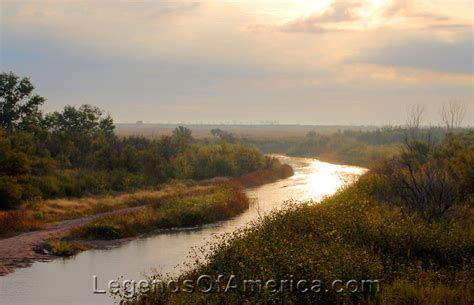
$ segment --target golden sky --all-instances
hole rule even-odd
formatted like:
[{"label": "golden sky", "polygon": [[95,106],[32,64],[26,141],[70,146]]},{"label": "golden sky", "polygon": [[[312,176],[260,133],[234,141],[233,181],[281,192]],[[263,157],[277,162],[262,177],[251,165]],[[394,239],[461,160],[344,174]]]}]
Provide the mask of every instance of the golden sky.
[{"label": "golden sky", "polygon": [[[39,1],[1,1],[2,70],[11,70],[21,75],[30,76],[40,92],[48,98],[48,110],[58,109],[67,104],[93,103],[109,111],[118,121],[185,122],[257,122],[270,120],[285,123],[338,124],[396,124],[403,122],[407,107],[422,103],[427,109],[426,123],[437,123],[439,105],[448,100],[456,99],[473,106],[473,1],[329,1],[294,0],[290,1],[211,0],[195,1],[168,0],[144,1]],[[472,106],[466,122],[473,124]]]}]

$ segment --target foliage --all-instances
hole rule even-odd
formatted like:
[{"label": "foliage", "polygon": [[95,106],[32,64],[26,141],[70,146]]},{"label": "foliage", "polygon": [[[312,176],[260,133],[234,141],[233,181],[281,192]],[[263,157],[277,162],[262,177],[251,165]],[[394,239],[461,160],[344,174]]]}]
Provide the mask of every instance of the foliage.
[{"label": "foliage", "polygon": [[18,232],[23,232],[37,230],[44,228],[44,223],[40,218],[40,214],[36,217],[30,213],[25,211],[5,211],[7,212],[0,211],[0,237],[8,237]]},{"label": "foliage", "polygon": [[29,130],[40,124],[41,118],[41,113],[39,108],[44,102],[46,100],[38,95],[32,95],[34,88],[29,78],[20,78],[11,72],[9,73],[0,73],[0,127],[10,133],[19,130]]},{"label": "foliage", "polygon": [[[250,143],[267,153],[279,153],[297,156],[314,157],[324,161],[364,166],[368,166],[378,160],[385,159],[389,159],[400,153],[409,131],[405,128],[398,126],[388,126],[366,131],[368,130],[345,129],[347,130],[323,134],[312,131],[308,132],[305,137],[270,137],[262,138],[246,136],[241,142]],[[447,128],[431,127],[429,128],[419,128],[416,133],[418,140],[426,142],[437,143],[442,141],[447,133]],[[462,129],[457,129],[456,133],[462,132]]]},{"label": "foliage", "polygon": [[426,218],[441,217],[449,208],[458,203],[467,202],[474,194],[472,186],[474,169],[474,131],[455,135],[451,134],[443,141],[438,144],[432,144],[413,140],[407,143],[402,153],[398,157],[381,162],[375,167],[370,175],[375,177],[370,179],[376,183],[373,188],[374,195],[384,200],[416,212]]},{"label": "foliage", "polygon": [[[219,278],[220,285],[214,285],[211,293],[162,290],[151,291],[123,301],[132,304],[253,304],[257,303],[328,304],[470,304],[473,297],[474,218],[472,187],[474,132],[451,134],[438,143],[410,140],[400,155],[380,162],[354,185],[347,187],[319,204],[289,202],[283,210],[275,211],[234,233],[223,235],[196,254],[187,271],[179,276],[178,284],[186,280],[196,283],[200,275],[209,275],[213,280]],[[272,280],[320,280],[323,286],[321,292],[302,293],[298,290],[278,285],[276,290],[243,290],[245,279],[265,281]],[[331,286],[333,280],[355,280],[360,284],[362,280],[378,280],[380,289],[351,292],[347,289],[337,293]],[[231,278],[240,285],[225,292],[225,286]],[[167,277],[155,274],[151,279],[168,281]],[[408,186],[409,193],[404,193]]]},{"label": "foliage", "polygon": [[52,239],[47,242],[43,247],[46,251],[48,251],[53,255],[59,256],[68,257],[72,256],[82,251],[86,250],[86,247],[83,245],[78,243],[61,240],[56,239]]},{"label": "foliage", "polygon": [[[241,304],[270,303],[321,304],[347,303],[368,304],[410,303],[415,304],[468,304],[473,295],[472,278],[472,259],[474,251],[474,215],[471,209],[466,207],[458,211],[462,217],[452,214],[450,218],[429,221],[413,213],[405,213],[399,209],[373,199],[367,191],[365,183],[361,182],[318,204],[311,203],[289,203],[286,209],[275,212],[239,231],[229,235],[224,235],[203,250],[196,260],[180,278],[195,281],[202,273],[215,278],[221,274],[225,277],[220,281],[225,285],[230,276],[234,274],[236,283],[241,283],[246,279],[260,279],[264,282],[270,279],[320,279],[323,284],[323,293],[301,293],[296,290],[285,289],[276,293],[266,290],[243,293],[241,289],[232,289],[226,293],[214,291],[210,293],[178,293],[154,291],[129,301],[133,304]],[[335,279],[346,281],[352,279],[359,281],[367,279],[380,280],[380,290],[351,293],[347,289],[337,294],[330,286]]]},{"label": "foliage", "polygon": [[191,129],[180,126],[173,131],[172,135],[154,139],[132,136],[119,139],[114,133],[114,124],[111,117],[98,108],[90,105],[83,105],[79,107],[67,106],[61,111],[57,111],[43,116],[38,108],[44,100],[32,93],[34,88],[28,79],[21,80],[12,73],[1,75],[0,81],[1,97],[1,125],[5,130],[0,129],[0,209],[10,209],[18,207],[20,203],[29,200],[65,197],[76,197],[107,192],[129,191],[159,185],[175,179],[205,179],[220,176],[241,176],[257,170],[268,170],[273,161],[266,157],[257,149],[249,145],[237,144],[230,144],[225,141],[213,142],[194,140]]},{"label": "foliage", "polygon": [[214,186],[191,193],[178,193],[162,199],[153,204],[129,213],[107,216],[101,218],[81,228],[73,229],[70,234],[72,238],[99,239],[116,239],[135,236],[158,229],[163,229],[189,227],[211,223],[221,220],[227,219],[237,215],[249,207],[249,203],[247,198],[238,185],[234,184],[229,184],[219,187]]}]

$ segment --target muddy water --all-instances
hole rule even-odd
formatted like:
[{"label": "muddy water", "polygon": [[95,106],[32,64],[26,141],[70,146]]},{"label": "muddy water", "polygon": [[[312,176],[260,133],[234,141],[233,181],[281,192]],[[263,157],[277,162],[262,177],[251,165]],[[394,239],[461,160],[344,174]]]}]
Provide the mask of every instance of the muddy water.
[{"label": "muddy water", "polygon": [[60,259],[47,262],[37,262],[28,268],[16,270],[14,273],[0,278],[0,304],[17,305],[37,304],[42,305],[56,305],[113,304],[114,300],[107,295],[93,293],[93,275],[97,276],[97,289],[106,289],[107,283],[122,276],[126,279],[141,280],[145,273],[155,270],[161,273],[179,274],[181,264],[189,259],[188,256],[192,248],[201,246],[213,238],[213,235],[230,232],[269,211],[280,207],[285,200],[303,201],[312,199],[318,201],[324,197],[332,194],[342,186],[352,182],[367,170],[357,167],[329,164],[313,159],[278,156],[282,162],[290,164],[294,168],[295,176],[255,188],[247,190],[248,195],[254,199],[250,209],[233,219],[210,226],[178,231],[168,231],[135,240],[113,249],[86,251],[70,259]]}]

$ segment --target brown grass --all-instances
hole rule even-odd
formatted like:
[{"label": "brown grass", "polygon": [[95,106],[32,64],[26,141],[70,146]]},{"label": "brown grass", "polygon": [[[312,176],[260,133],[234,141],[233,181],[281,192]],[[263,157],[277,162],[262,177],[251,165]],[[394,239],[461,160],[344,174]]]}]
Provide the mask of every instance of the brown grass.
[{"label": "brown grass", "polygon": [[6,211],[4,212],[0,212],[0,237],[9,237],[14,235],[18,232],[23,232],[36,230],[44,228],[45,224],[38,216],[34,215],[39,215],[31,212],[21,211]]},{"label": "brown grass", "polygon": [[194,192],[178,193],[163,199],[157,204],[153,204],[125,214],[104,216],[82,227],[72,229],[66,239],[78,239],[103,240],[118,239],[132,237],[159,229],[191,227],[215,222],[233,217],[246,210],[249,206],[249,200],[238,184],[239,183],[232,182],[206,189],[195,190]]},{"label": "brown grass", "polygon": [[212,186],[195,185],[188,187],[185,184],[175,183],[166,186],[159,190],[143,190],[127,194],[95,196],[81,198],[79,199],[57,199],[26,202],[21,206],[19,211],[0,211],[0,237],[9,237],[21,233],[45,228],[48,224],[59,221],[77,218],[135,206],[148,205],[156,204],[165,199],[178,193],[185,194],[198,194]]},{"label": "brown grass", "polygon": [[168,185],[159,190],[142,190],[131,193],[115,195],[110,195],[94,196],[75,199],[69,199],[67,198],[30,202],[25,203],[21,208],[23,210],[32,210],[42,214],[45,222],[49,222],[58,221],[102,213],[125,208],[145,205],[154,204],[167,197],[179,192],[194,192],[206,187],[200,186],[187,187],[186,185],[177,183]]},{"label": "brown grass", "polygon": [[68,198],[32,201],[23,203],[19,211],[6,211],[0,212],[0,237],[11,236],[23,232],[41,229],[50,223],[113,211],[135,206],[156,205],[175,196],[186,197],[199,196],[204,194],[216,186],[223,185],[231,186],[235,188],[244,187],[252,187],[278,180],[293,175],[291,167],[287,165],[279,165],[271,170],[259,170],[235,179],[219,178],[210,179],[206,181],[181,183],[176,182],[165,186],[159,190],[142,190],[131,193],[114,195],[106,195],[78,198],[72,199]]}]

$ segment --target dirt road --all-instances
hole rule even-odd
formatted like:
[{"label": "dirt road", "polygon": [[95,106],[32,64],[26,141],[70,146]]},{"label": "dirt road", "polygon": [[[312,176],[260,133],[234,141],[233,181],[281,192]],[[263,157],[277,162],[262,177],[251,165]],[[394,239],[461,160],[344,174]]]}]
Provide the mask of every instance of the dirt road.
[{"label": "dirt road", "polygon": [[12,272],[16,269],[30,266],[34,261],[45,261],[55,258],[55,256],[40,253],[36,253],[33,249],[42,244],[49,238],[59,238],[65,236],[71,228],[83,226],[96,219],[104,216],[117,214],[128,213],[143,208],[143,206],[138,206],[93,215],[69,220],[66,220],[50,226],[43,230],[24,233],[10,238],[0,239],[0,276],[2,276]]}]

